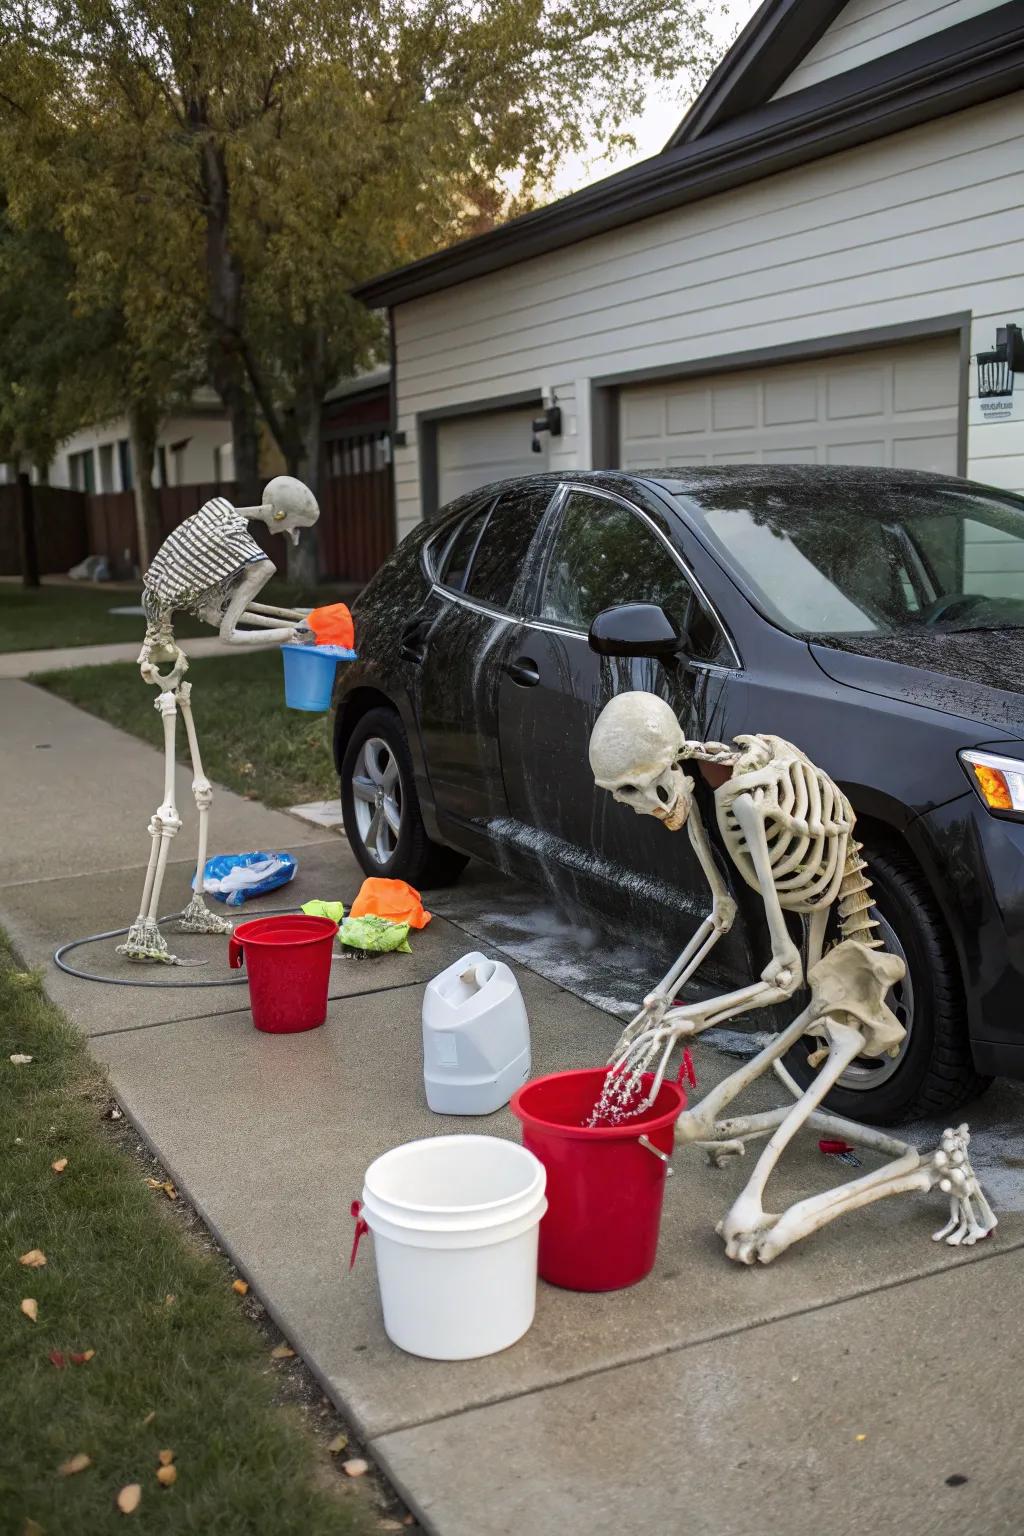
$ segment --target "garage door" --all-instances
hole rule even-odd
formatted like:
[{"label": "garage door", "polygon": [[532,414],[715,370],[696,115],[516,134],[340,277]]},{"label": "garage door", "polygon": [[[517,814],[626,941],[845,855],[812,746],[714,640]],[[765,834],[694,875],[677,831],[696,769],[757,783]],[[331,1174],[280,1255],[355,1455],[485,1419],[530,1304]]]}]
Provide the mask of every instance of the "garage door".
[{"label": "garage door", "polygon": [[438,504],[442,506],[456,497],[493,481],[540,472],[547,468],[547,435],[541,435],[542,453],[531,452],[531,421],[542,412],[540,404],[528,408],[458,417],[439,423],[437,432]]},{"label": "garage door", "polygon": [[621,465],[626,468],[764,462],[872,465],[957,473],[960,366],[958,339],[944,337],[910,345],[671,383],[623,388],[620,399]]}]

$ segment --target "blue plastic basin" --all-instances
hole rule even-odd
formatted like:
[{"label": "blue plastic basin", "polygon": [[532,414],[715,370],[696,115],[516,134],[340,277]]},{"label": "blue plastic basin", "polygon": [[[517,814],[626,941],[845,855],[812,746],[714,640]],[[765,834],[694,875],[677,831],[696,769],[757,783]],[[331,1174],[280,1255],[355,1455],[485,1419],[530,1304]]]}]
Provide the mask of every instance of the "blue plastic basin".
[{"label": "blue plastic basin", "polygon": [[281,647],[284,671],[286,705],[291,708],[308,712],[325,712],[330,708],[337,662],[356,659],[357,653],[353,650],[334,645],[308,646],[286,644]]}]

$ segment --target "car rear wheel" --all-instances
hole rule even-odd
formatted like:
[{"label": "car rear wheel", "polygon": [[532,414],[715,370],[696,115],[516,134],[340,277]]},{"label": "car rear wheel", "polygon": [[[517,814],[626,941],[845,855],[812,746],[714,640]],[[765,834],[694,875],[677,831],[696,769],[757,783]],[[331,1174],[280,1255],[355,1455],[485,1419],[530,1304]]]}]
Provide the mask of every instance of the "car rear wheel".
[{"label": "car rear wheel", "polygon": [[[976,1072],[972,1062],[958,965],[944,921],[925,880],[912,860],[897,849],[864,847],[876,899],[874,913],[887,949],[904,960],[908,971],[904,980],[891,990],[886,1002],[906,1029],[905,1037],[896,1058],[857,1058],[825,1100],[826,1107],[845,1116],[870,1123],[892,1123],[917,1118],[946,1116],[983,1091],[992,1080]],[[811,1046],[805,1039],[786,1057],[786,1065],[803,1087],[815,1074],[806,1061]]]},{"label": "car rear wheel", "polygon": [[345,749],[340,772],[340,787],[344,825],[351,848],[366,875],[403,879],[422,890],[454,882],[468,861],[465,855],[431,841],[427,834],[420,810],[407,738],[397,713],[383,706],[369,711],[358,720]]}]

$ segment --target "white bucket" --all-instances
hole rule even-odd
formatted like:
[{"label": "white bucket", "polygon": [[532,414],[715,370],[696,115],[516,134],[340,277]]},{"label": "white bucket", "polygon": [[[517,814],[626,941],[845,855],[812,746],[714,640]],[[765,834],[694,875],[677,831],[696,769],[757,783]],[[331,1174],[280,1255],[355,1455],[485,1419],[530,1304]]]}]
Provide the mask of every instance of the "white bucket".
[{"label": "white bucket", "polygon": [[374,1236],[375,1258],[386,1333],[397,1346],[411,1354],[436,1359],[468,1359],[495,1353],[513,1344],[531,1327],[535,1308],[539,1223],[547,1208],[544,1167],[534,1155],[514,1142],[483,1136],[461,1135],[420,1140],[397,1147],[375,1160],[366,1171],[361,1213]]}]

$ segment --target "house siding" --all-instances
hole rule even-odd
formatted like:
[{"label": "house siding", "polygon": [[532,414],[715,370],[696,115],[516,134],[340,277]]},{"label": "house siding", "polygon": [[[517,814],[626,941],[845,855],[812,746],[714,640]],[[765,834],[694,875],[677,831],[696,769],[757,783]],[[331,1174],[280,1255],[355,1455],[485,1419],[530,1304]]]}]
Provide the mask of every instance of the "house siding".
[{"label": "house siding", "polygon": [[1006,0],[850,0],[836,19],[775,94],[774,99],[796,92],[917,42],[1002,4]]},{"label": "house siding", "polygon": [[[551,469],[587,468],[591,466],[590,380],[691,364],[757,349],[772,349],[857,333],[965,312],[972,314],[971,353],[993,346],[995,326],[1015,317],[1021,302],[1021,186],[1007,170],[1024,164],[1024,92],[635,224],[395,308],[397,424],[407,441],[395,454],[398,531],[403,536],[420,518],[416,415],[530,389],[554,392],[563,411],[563,436],[551,442]],[[1010,488],[1024,488],[1024,424],[970,428],[968,473]]]}]

